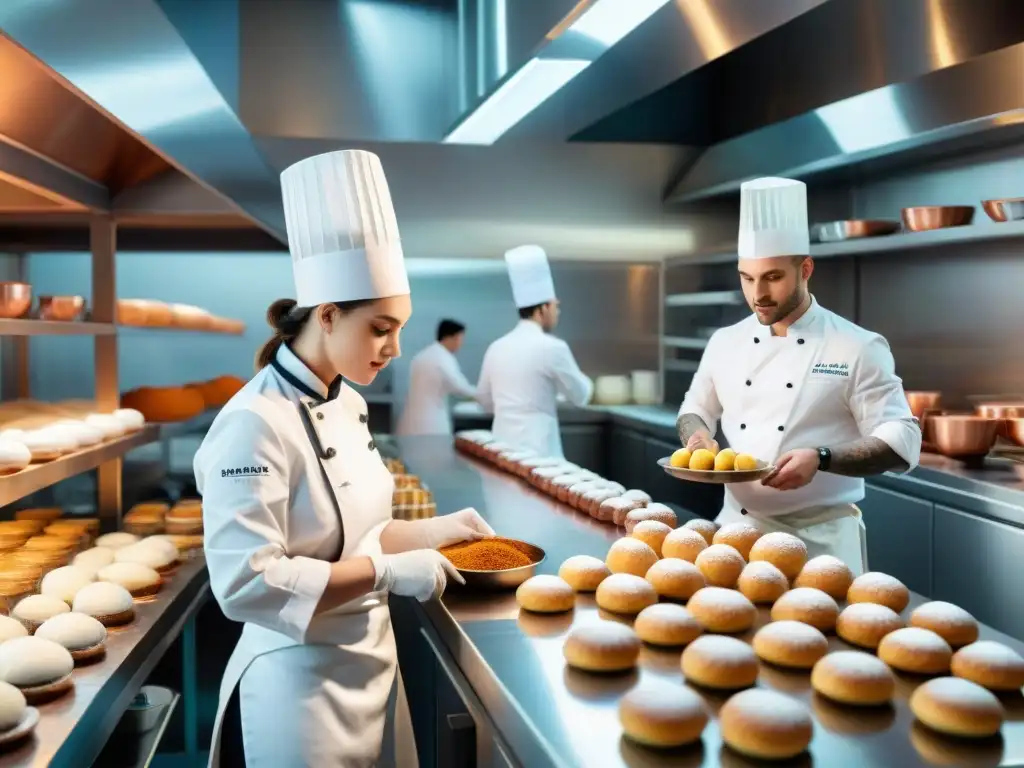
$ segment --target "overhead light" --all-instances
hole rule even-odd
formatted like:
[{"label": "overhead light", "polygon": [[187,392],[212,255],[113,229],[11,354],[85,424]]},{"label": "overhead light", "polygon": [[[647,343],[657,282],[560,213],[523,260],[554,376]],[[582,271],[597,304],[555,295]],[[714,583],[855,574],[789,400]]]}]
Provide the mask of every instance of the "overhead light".
[{"label": "overhead light", "polygon": [[609,47],[614,45],[624,38],[662,7],[670,0],[598,0],[589,8],[570,26],[570,30],[584,35]]},{"label": "overhead light", "polygon": [[444,143],[490,145],[581,72],[591,63],[587,60],[571,59],[544,59],[534,58],[512,75],[461,123],[445,137]]}]

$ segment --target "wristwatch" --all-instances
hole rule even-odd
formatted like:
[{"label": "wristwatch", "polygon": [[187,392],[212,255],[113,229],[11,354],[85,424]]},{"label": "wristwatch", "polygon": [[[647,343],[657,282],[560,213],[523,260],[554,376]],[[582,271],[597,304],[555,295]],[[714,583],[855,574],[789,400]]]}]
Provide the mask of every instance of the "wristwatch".
[{"label": "wristwatch", "polygon": [[819,471],[827,472],[831,462],[832,455],[830,449],[823,447],[819,447],[817,450],[819,458],[819,462],[818,467]]}]

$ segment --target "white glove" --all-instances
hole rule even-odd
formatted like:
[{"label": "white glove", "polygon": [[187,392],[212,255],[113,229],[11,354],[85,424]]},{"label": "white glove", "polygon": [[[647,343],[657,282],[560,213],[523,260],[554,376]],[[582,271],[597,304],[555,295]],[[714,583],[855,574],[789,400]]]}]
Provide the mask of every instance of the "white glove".
[{"label": "white glove", "polygon": [[413,597],[421,602],[425,602],[443,593],[449,576],[462,585],[466,582],[446,557],[431,549],[418,549],[391,555],[370,556],[376,573],[374,587],[374,591],[386,591],[397,595]]},{"label": "white glove", "polygon": [[456,512],[433,518],[414,522],[420,535],[421,547],[435,549],[466,541],[472,541],[494,536],[495,532],[474,508],[467,508]]}]

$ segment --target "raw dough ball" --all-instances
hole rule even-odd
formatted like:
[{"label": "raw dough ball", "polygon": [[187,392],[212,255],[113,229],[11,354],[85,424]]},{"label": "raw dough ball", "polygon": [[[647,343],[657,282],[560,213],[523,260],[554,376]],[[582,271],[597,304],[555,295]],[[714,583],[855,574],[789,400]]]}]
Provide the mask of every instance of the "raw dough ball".
[{"label": "raw dough ball", "polygon": [[775,565],[790,580],[795,578],[807,562],[807,548],[805,543],[796,536],[783,532],[770,532],[758,538],[750,549],[748,558],[749,562],[765,561]]},{"label": "raw dough ball", "polygon": [[750,686],[756,682],[759,669],[757,658],[751,646],[737,638],[721,635],[703,635],[690,643],[682,653],[681,666],[684,677],[695,684],[709,688],[733,690]]},{"label": "raw dough ball", "polygon": [[658,602],[658,596],[653,586],[645,579],[632,574],[621,573],[610,575],[600,583],[596,591],[596,601],[599,607],[613,613],[628,615],[636,615],[645,608]]},{"label": "raw dough ball", "polygon": [[696,566],[688,561],[676,558],[664,558],[651,566],[644,578],[652,585],[659,596],[663,598],[684,601],[689,600],[691,596],[706,585],[704,577]]},{"label": "raw dough ball", "polygon": [[874,603],[856,603],[847,606],[839,615],[836,625],[836,631],[839,637],[851,644],[868,649],[876,649],[883,638],[890,633],[905,626],[902,618],[890,608]]},{"label": "raw dough ball", "polygon": [[729,545],[715,543],[698,554],[694,562],[704,576],[709,585],[728,588],[734,587],[746,563],[738,551]]},{"label": "raw dough ball", "polygon": [[94,582],[84,587],[76,594],[72,609],[78,613],[84,613],[98,619],[107,627],[130,622],[134,617],[133,599],[130,593],[121,586],[106,582]]},{"label": "raw dough ball", "polygon": [[951,603],[942,601],[933,601],[921,605],[912,612],[909,621],[910,626],[918,627],[931,630],[943,638],[954,648],[968,645],[978,640],[979,630],[978,623],[969,612]]},{"label": "raw dough ball", "polygon": [[638,523],[633,529],[631,533],[632,538],[642,541],[650,546],[656,554],[660,557],[662,553],[662,548],[664,540],[672,531],[670,527],[664,523],[656,520],[646,520]]},{"label": "raw dough ball", "polygon": [[700,534],[705,539],[707,544],[710,545],[713,543],[713,538],[719,527],[717,523],[703,518],[697,518],[687,521],[683,527],[687,529],[693,530]]},{"label": "raw dough ball", "polygon": [[641,642],[635,631],[627,625],[614,621],[600,621],[595,623],[581,625],[573,628],[566,639],[563,649],[565,660],[571,666],[583,670],[599,672],[626,671],[634,668],[641,648]]},{"label": "raw dough ball", "polygon": [[12,639],[0,645],[0,680],[4,681],[24,690],[49,685],[70,675],[74,666],[74,662],[69,652],[59,644],[47,639],[31,636]]},{"label": "raw dough ball", "polygon": [[772,604],[790,588],[787,578],[776,566],[766,561],[756,561],[748,564],[744,567],[737,581],[737,589],[755,604]]},{"label": "raw dough ball", "polygon": [[952,654],[952,649],[944,639],[930,630],[914,627],[906,627],[890,633],[881,640],[877,648],[878,657],[895,669],[912,673],[937,675],[949,672]]},{"label": "raw dough ball", "polygon": [[638,539],[627,537],[618,540],[611,545],[606,558],[606,562],[611,573],[628,573],[641,577],[645,576],[650,567],[658,560],[658,555],[649,545]]},{"label": "raw dough ball", "polygon": [[83,660],[103,653],[103,645],[107,635],[107,631],[103,624],[93,617],[77,613],[66,613],[50,618],[37,629],[35,636],[54,641],[67,649],[75,660]]},{"label": "raw dough ball", "polygon": [[0,615],[0,643],[16,637],[22,637],[28,635],[28,631],[22,622],[8,616]]},{"label": "raw dough ball", "polygon": [[647,607],[637,615],[634,624],[635,631],[642,640],[653,645],[666,646],[682,646],[694,641],[702,632],[701,625],[687,609],[679,605],[670,603],[659,603]]},{"label": "raw dough ball", "polygon": [[966,646],[957,651],[952,657],[951,668],[953,675],[969,680],[991,690],[1000,691],[1019,691],[1024,685],[1024,659],[1012,649],[1005,645],[992,641],[979,641]]},{"label": "raw dough ball", "polygon": [[839,607],[835,600],[820,590],[809,588],[797,588],[786,593],[779,598],[772,607],[771,614],[772,621],[791,620],[806,623],[824,632],[829,632],[835,628],[839,612]]},{"label": "raw dough ball", "polygon": [[114,532],[99,536],[94,543],[98,547],[104,547],[112,549],[117,549],[139,542],[139,537],[133,534],[124,532]]},{"label": "raw dough ball", "polygon": [[698,741],[709,719],[708,711],[701,697],[688,688],[659,681],[655,682],[645,682],[626,693],[619,702],[619,717],[625,734],[631,739],[646,746],[658,748],[670,748],[683,746]]},{"label": "raw dough ball", "polygon": [[114,550],[107,547],[97,546],[82,552],[76,555],[72,564],[77,567],[87,571],[95,575],[100,569],[114,562]]},{"label": "raw dough ball", "polygon": [[708,544],[700,533],[685,527],[671,531],[663,541],[662,548],[662,556],[668,558],[675,558],[693,562],[702,551],[708,548]]},{"label": "raw dough ball", "polygon": [[735,694],[722,707],[719,713],[719,725],[723,742],[738,752],[751,758],[777,760],[791,758],[803,752],[810,744],[813,733],[811,716],[804,705],[782,694],[762,689],[752,689]]},{"label": "raw dough ball", "polygon": [[558,576],[572,587],[576,592],[592,592],[596,590],[598,585],[611,573],[606,564],[598,558],[586,555],[576,555],[565,560],[559,568]]},{"label": "raw dough ball", "polygon": [[100,569],[97,574],[97,580],[117,584],[127,589],[134,599],[155,595],[161,588],[163,583],[162,578],[157,571],[140,563],[120,562],[111,564]]},{"label": "raw dough ball", "polygon": [[32,451],[23,444],[11,439],[0,438],[0,475],[12,474],[25,468],[32,462]]},{"label": "raw dough ball", "polygon": [[649,503],[646,507],[635,509],[627,513],[623,524],[627,533],[631,533],[634,526],[639,522],[646,520],[657,520],[664,523],[674,529],[677,525],[677,517],[674,511],[666,505],[661,503]]},{"label": "raw dough ball", "polygon": [[888,703],[893,697],[895,690],[895,679],[889,667],[875,656],[859,651],[839,651],[827,655],[815,664],[811,676],[811,684],[815,691],[828,698],[844,704],[874,706]]},{"label": "raw dough ball", "polygon": [[922,723],[939,732],[962,737],[988,737],[998,733],[1005,718],[1005,712],[1002,705],[995,695],[981,686],[967,680],[953,677],[943,677],[928,681],[916,688],[910,698],[909,705],[912,712]]},{"label": "raw dough ball", "polygon": [[779,621],[766,624],[753,636],[752,645],[755,652],[761,659],[780,666],[799,669],[809,669],[828,652],[828,641],[823,633],[810,625],[794,621]]},{"label": "raw dough ball", "polygon": [[78,591],[89,583],[95,580],[93,575],[89,570],[72,565],[56,568],[45,575],[41,582],[39,593],[62,600],[70,605]]},{"label": "raw dough ball", "polygon": [[16,687],[6,682],[0,682],[0,732],[9,731],[20,723],[27,707],[27,703],[24,694]]},{"label": "raw dough ball", "polygon": [[898,613],[903,611],[908,605],[910,596],[909,591],[898,579],[880,572],[868,572],[856,578],[851,585],[847,594],[847,602],[852,603],[870,602],[884,605]]},{"label": "raw dough ball", "polygon": [[687,609],[707,631],[721,633],[733,633],[742,632],[752,627],[757,615],[756,608],[745,596],[734,590],[710,586],[696,592],[688,602]]},{"label": "raw dough ball", "polygon": [[38,594],[26,597],[18,602],[11,613],[12,617],[24,623],[31,632],[47,619],[60,613],[65,613],[71,610],[67,603],[60,598],[47,595]]},{"label": "raw dough ball", "polygon": [[763,535],[759,529],[747,523],[732,523],[721,526],[713,538],[713,544],[725,544],[731,546],[738,551],[744,560],[748,560],[750,551],[755,542]]},{"label": "raw dough ball", "polygon": [[829,555],[821,555],[808,560],[795,579],[793,586],[798,587],[809,587],[818,589],[828,594],[836,600],[845,600],[850,587],[854,580],[853,572],[843,561],[836,557]]},{"label": "raw dough ball", "polygon": [[572,587],[565,581],[557,576],[549,575],[537,575],[528,579],[517,588],[516,599],[521,608],[538,613],[556,613],[565,612],[573,609],[575,602],[575,594]]}]

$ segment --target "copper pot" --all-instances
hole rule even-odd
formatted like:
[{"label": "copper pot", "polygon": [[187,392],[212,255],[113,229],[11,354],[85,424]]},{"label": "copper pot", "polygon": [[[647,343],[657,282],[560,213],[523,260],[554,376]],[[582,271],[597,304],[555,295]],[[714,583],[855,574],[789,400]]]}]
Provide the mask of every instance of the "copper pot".
[{"label": "copper pot", "polygon": [[983,456],[989,452],[994,444],[1000,420],[967,414],[943,414],[930,417],[929,422],[931,436],[936,447],[941,454],[951,457],[972,457]]},{"label": "copper pot", "polygon": [[72,321],[80,319],[85,306],[85,299],[81,296],[60,296],[40,295],[39,300],[39,315],[41,319],[57,321]]},{"label": "copper pot", "polygon": [[941,396],[940,392],[909,391],[905,393],[911,410],[914,417],[921,421],[925,415],[925,411],[935,409],[940,406]]},{"label": "copper pot", "polygon": [[976,414],[985,418],[995,419],[1000,422],[997,434],[1010,440],[1007,423],[1008,419],[1024,417],[1024,403],[1011,403],[982,403],[975,406]]},{"label": "copper pot", "polygon": [[0,318],[9,319],[20,318],[26,315],[31,307],[32,299],[32,289],[29,284],[20,282],[0,282]]},{"label": "copper pot", "polygon": [[1004,421],[1005,429],[1005,437],[1018,446],[1024,447],[1024,417],[1017,417],[1013,418],[1008,418]]},{"label": "copper pot", "polygon": [[971,206],[921,206],[902,209],[901,216],[904,227],[907,231],[915,232],[966,225],[972,222],[975,208]]}]

